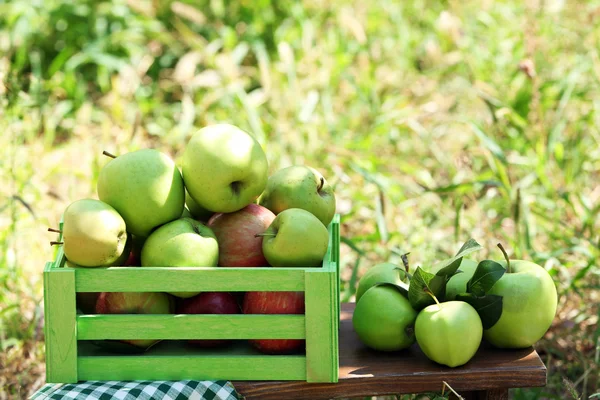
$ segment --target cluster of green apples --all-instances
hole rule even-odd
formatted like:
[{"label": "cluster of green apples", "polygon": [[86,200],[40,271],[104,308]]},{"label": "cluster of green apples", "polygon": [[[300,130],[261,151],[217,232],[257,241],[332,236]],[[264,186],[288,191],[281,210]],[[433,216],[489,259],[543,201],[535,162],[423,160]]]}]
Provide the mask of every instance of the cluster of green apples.
[{"label": "cluster of green apples", "polygon": [[[433,297],[435,303],[422,308],[414,307],[409,292],[413,277],[407,286],[402,277],[407,275],[404,269],[392,263],[383,263],[374,266],[360,279],[356,295],[357,304],[353,317],[353,326],[361,341],[370,348],[381,351],[397,351],[411,347],[416,341],[424,354],[432,361],[451,367],[457,367],[465,364],[475,355],[483,340],[498,348],[515,349],[530,347],[543,337],[553,321],[557,306],[557,292],[554,282],[546,270],[533,262],[522,260],[500,260],[493,273],[482,269],[476,273],[479,264],[472,259],[460,260],[460,270],[447,280],[444,293],[439,300],[426,289],[425,292]],[[468,292],[485,280],[490,288],[476,295]],[[489,308],[501,307],[501,312],[489,319]],[[482,263],[488,266],[497,262],[486,259]]]},{"label": "cluster of green apples", "polygon": [[[68,267],[142,266],[147,267],[319,267],[329,245],[328,226],[335,214],[335,196],[332,188],[318,170],[300,164],[279,170],[269,177],[267,157],[259,142],[251,135],[235,126],[227,124],[214,124],[201,129],[190,138],[182,155],[181,170],[169,156],[154,149],[144,149],[117,156],[105,152],[111,159],[101,169],[97,185],[98,199],[83,199],[71,203],[63,213],[62,243]],[[164,293],[138,294],[124,298],[123,294],[102,294],[91,299],[94,304],[86,308],[100,313],[123,312],[173,313],[174,302]],[[199,292],[175,292],[169,294],[181,298],[195,297]],[[154,309],[146,307],[150,303],[155,305]]]}]

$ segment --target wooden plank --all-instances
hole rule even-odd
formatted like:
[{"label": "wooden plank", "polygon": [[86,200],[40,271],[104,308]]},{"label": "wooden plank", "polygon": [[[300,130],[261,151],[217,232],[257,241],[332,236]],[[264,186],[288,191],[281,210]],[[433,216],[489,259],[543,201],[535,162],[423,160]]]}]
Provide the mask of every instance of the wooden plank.
[{"label": "wooden plank", "polygon": [[303,315],[143,315],[81,315],[77,317],[77,328],[79,340],[124,339],[273,339],[305,339],[305,319]]},{"label": "wooden plank", "polygon": [[73,270],[65,269],[57,269],[48,265],[44,273],[44,292],[46,363],[46,381],[52,383],[74,383],[78,381],[77,368],[77,352],[75,286],[75,275]]},{"label": "wooden plank", "polygon": [[158,356],[142,355],[140,356],[82,356],[78,357],[79,377],[83,380],[178,380],[183,379],[206,380],[270,380],[274,379],[285,380],[306,380],[305,367],[306,360],[304,356],[198,356]]},{"label": "wooden plank", "polygon": [[338,371],[337,314],[337,310],[334,303],[336,299],[336,282],[337,276],[334,272],[318,271],[307,271],[305,276],[306,282],[305,304],[306,322],[306,355],[307,359],[306,372],[308,382],[336,382],[338,378]]},{"label": "wooden plank", "polygon": [[546,368],[533,348],[518,350],[502,350],[483,345],[473,359],[464,366],[453,369],[436,364],[427,359],[416,345],[407,350],[390,354],[371,351],[361,344],[352,327],[351,317],[355,304],[343,304],[340,328],[340,371],[339,382],[335,384],[296,382],[233,382],[237,390],[248,399],[325,399],[343,397],[378,396],[393,394],[405,394],[441,390],[443,381],[447,382],[459,393],[474,391],[489,391],[493,394],[500,393],[508,388],[527,387],[540,387],[546,385]]},{"label": "wooden plank", "polygon": [[304,291],[304,268],[213,268],[191,267],[111,267],[107,268],[76,268],[76,287],[78,292],[140,292],[151,291],[172,292],[221,291]]}]

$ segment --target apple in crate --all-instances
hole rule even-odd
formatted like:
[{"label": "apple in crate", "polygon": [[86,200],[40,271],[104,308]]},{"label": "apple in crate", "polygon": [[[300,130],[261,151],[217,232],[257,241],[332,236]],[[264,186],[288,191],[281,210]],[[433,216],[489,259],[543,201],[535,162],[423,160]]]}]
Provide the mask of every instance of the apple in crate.
[{"label": "apple in crate", "polygon": [[218,213],[212,216],[207,225],[214,231],[219,247],[219,266],[230,267],[256,267],[267,266],[268,263],[263,254],[263,237],[255,235],[265,232],[275,218],[274,214],[266,208],[255,204],[251,204],[238,211],[231,213]]},{"label": "apple in crate", "polygon": [[329,234],[327,229],[320,220],[308,211],[297,208],[292,208],[283,211],[277,215],[267,230],[256,235],[264,237],[262,247],[264,256],[270,265],[274,267],[320,267],[328,248]]},{"label": "apple in crate", "polygon": [[154,228],[181,217],[184,208],[185,194],[182,176],[174,162],[169,156],[153,149],[143,149],[122,155],[108,162],[101,170],[98,178],[97,189],[99,198],[116,209],[123,218],[127,226],[127,231],[136,236],[147,237]]},{"label": "apple in crate", "polygon": [[[243,314],[305,314],[305,299],[304,292],[246,292],[243,303]],[[251,344],[263,353],[272,354],[282,354],[291,353],[303,349],[305,345],[305,340],[299,339],[259,339],[257,340],[249,340]]]},{"label": "apple in crate", "polygon": [[182,172],[185,185],[191,198],[203,209],[215,212],[233,212],[241,209],[255,201],[265,188],[268,177],[268,162],[265,154],[259,142],[251,135],[235,126],[228,124],[216,124],[202,128],[192,136],[185,149],[182,160]]},{"label": "apple in crate", "polygon": [[263,206],[278,214],[287,209],[294,208],[300,208],[308,211],[315,215],[326,227],[331,222],[335,213],[336,205],[335,197],[333,189],[324,178],[321,173],[313,168],[301,165],[287,167],[277,171],[269,178],[265,189],[257,203]]},{"label": "apple in crate", "polygon": [[[176,314],[240,314],[241,310],[235,298],[231,293],[225,292],[204,292],[190,298],[182,299],[176,307]],[[217,347],[227,344],[229,340],[223,340],[216,339],[212,340],[189,340],[188,343],[200,347]]]},{"label": "apple in crate", "polygon": [[[219,259],[217,240],[212,230],[200,222],[190,218],[182,218],[163,225],[154,231],[145,241],[141,254],[141,264],[145,267],[216,267]],[[196,296],[199,292],[170,292],[175,296],[184,298]]]},{"label": "apple in crate", "polygon": [[[165,293],[157,292],[102,292],[99,296],[96,303],[96,314],[172,314],[175,304],[172,297]],[[131,345],[141,349],[146,349],[158,342],[160,340],[147,339],[145,340],[119,340],[119,342]],[[140,330],[143,330],[143,326],[140,326]]]}]

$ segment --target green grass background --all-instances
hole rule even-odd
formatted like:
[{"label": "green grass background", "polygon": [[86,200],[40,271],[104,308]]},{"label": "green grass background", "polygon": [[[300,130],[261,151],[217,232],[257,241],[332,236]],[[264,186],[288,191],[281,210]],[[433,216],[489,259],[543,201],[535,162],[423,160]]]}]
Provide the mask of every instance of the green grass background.
[{"label": "green grass background", "polygon": [[54,256],[47,227],[56,227],[63,209],[73,200],[96,196],[95,187],[99,170],[106,161],[102,149],[118,154],[150,146],[170,154],[178,163],[190,135],[199,128],[215,122],[230,122],[256,135],[267,151],[271,172],[294,163],[317,167],[335,187],[342,225],[343,300],[352,301],[357,280],[370,266],[382,261],[399,262],[399,254],[410,252],[411,265],[425,267],[455,252],[470,236],[486,247],[476,257],[502,258],[495,244],[501,241],[512,257],[530,259],[545,267],[553,276],[559,292],[558,314],[548,334],[536,346],[549,370],[547,388],[510,391],[513,399],[586,399],[600,391],[599,352],[600,270],[597,264],[599,253],[600,161],[600,1],[539,0],[513,1],[278,1],[274,0],[128,1],[0,1],[0,359],[0,398],[24,398],[44,382],[42,268]]}]

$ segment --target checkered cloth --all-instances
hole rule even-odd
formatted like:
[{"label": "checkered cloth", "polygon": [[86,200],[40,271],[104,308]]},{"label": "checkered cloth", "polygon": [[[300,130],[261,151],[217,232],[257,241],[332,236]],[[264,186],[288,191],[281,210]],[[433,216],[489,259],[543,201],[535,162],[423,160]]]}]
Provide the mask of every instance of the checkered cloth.
[{"label": "checkered cloth", "polygon": [[232,384],[227,381],[202,381],[183,380],[179,381],[88,381],[75,384],[47,384],[33,395],[29,400],[238,400],[244,398],[235,391]]}]

